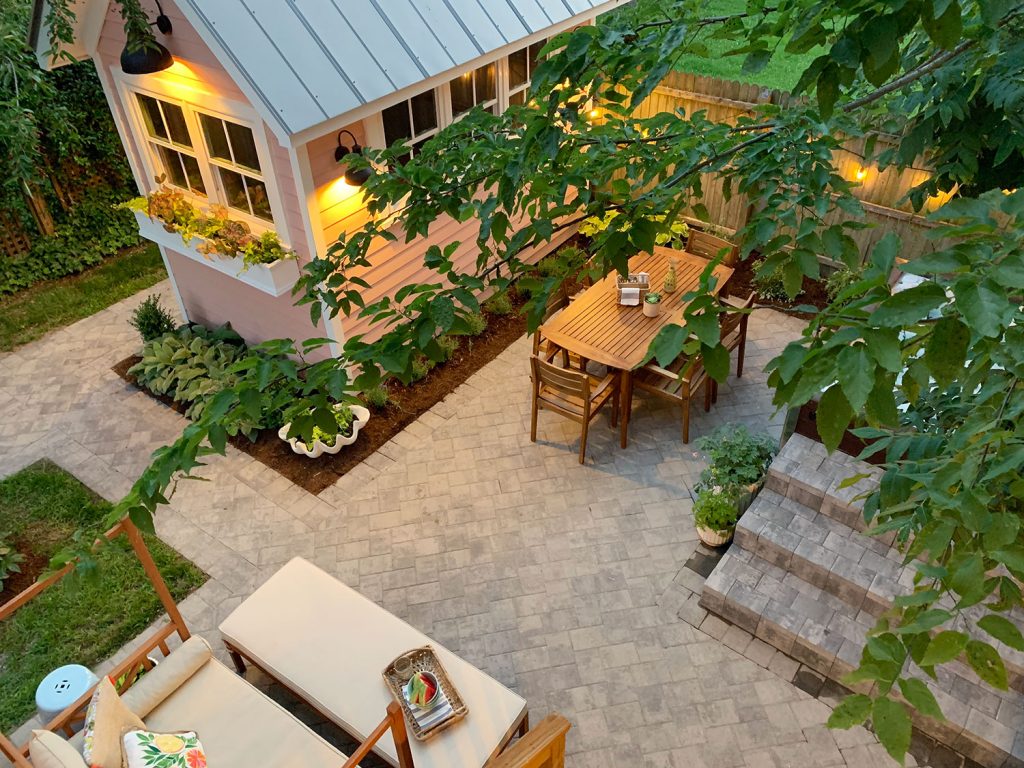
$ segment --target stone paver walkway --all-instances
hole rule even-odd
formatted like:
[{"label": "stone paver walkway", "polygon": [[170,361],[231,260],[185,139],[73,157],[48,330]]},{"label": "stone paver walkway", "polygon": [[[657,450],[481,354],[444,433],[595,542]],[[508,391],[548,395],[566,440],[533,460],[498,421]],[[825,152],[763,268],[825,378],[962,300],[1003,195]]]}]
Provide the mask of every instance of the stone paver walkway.
[{"label": "stone paver walkway", "polygon": [[[577,465],[575,426],[550,413],[541,413],[541,442],[529,443],[528,344],[524,338],[318,499],[233,448],[202,472],[211,483],[184,482],[156,523],[163,538],[209,573],[212,579],[183,604],[190,625],[216,645],[218,622],[283,563],[298,554],[309,559],[526,696],[535,719],[557,709],[572,719],[569,766],[637,766],[690,768],[852,766],[892,765],[868,731],[829,732],[823,724],[830,710],[775,674],[793,675],[794,664],[757,641],[697,630],[677,617],[686,596],[680,570],[696,548],[688,490],[704,465],[693,447],[681,444],[678,412],[638,397],[628,450],[620,450],[604,416],[594,427],[586,467]],[[122,497],[155,448],[174,438],[185,423],[180,416],[126,385],[109,368],[138,347],[127,319],[139,295],[0,359],[0,477],[46,456],[109,499]],[[746,376],[722,388],[719,402],[708,417],[696,408],[695,435],[730,420],[780,431],[764,382],[763,365],[800,331],[799,321],[762,309],[751,318]],[[158,287],[173,306],[166,283]]]}]

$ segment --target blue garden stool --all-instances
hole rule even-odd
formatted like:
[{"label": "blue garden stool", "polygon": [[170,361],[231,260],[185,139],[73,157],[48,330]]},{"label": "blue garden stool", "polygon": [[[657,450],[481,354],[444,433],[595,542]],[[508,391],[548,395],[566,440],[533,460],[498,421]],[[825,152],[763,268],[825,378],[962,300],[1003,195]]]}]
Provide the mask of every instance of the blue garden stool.
[{"label": "blue garden stool", "polygon": [[43,723],[47,723],[76,701],[98,682],[98,678],[87,667],[76,664],[70,664],[58,668],[49,673],[39,684],[36,691],[36,704],[39,715]]}]

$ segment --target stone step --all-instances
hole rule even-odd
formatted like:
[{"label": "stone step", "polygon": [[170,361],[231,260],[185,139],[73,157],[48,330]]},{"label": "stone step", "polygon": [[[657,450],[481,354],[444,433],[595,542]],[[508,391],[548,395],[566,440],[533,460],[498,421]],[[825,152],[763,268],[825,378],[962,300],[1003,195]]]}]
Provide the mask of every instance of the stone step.
[{"label": "stone step", "polygon": [[[823,444],[796,433],[790,437],[770,466],[765,487],[806,507],[863,532],[867,527],[863,517],[863,502],[860,496],[875,489],[882,471],[839,452],[828,454]],[[845,480],[857,474],[869,475],[850,487],[840,488]],[[890,534],[887,539],[891,543],[894,534]]]},{"label": "stone step", "polygon": [[[856,531],[826,515],[766,489],[761,492],[737,523],[735,541],[742,549],[795,576],[847,604],[855,613],[863,611],[874,620],[890,608],[895,596],[913,592],[915,568],[903,565],[903,555],[877,538]],[[971,633],[995,646],[1006,663],[1010,685],[1024,693],[1024,653],[1004,645],[975,628]],[[984,608],[977,606],[964,612],[971,628],[983,614]],[[1016,612],[1012,616],[1020,626],[1024,626],[1024,616]]]},{"label": "stone step", "polygon": [[[827,677],[838,681],[858,665],[867,634],[876,617],[739,546],[734,545],[707,579],[700,602],[704,608],[719,615]],[[997,692],[979,681],[971,670],[961,664],[951,664],[939,669],[937,682],[920,674],[938,700],[947,719],[943,723],[915,715],[915,726],[929,735],[988,768],[1019,768],[1024,765],[1024,696],[1019,691]]]}]

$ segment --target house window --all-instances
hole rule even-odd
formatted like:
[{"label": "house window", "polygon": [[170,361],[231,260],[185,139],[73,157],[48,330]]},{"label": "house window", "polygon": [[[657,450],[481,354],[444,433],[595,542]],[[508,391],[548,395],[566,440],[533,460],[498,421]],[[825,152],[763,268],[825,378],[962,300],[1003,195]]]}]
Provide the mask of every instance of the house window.
[{"label": "house window", "polygon": [[529,46],[513,53],[508,56],[509,90],[508,101],[509,105],[521,105],[525,103],[534,73],[541,60],[540,53],[547,41],[542,39]]},{"label": "house window", "polygon": [[437,99],[435,92],[431,90],[383,110],[382,117],[386,145],[389,147],[397,141],[404,140],[410,148],[409,154],[401,158],[402,163],[420,152],[421,146],[438,132],[440,123]]},{"label": "house window", "polygon": [[451,104],[453,119],[458,119],[476,106],[497,115],[498,107],[496,76],[497,63],[492,63],[471,71],[464,73],[450,82]]},{"label": "house window", "polygon": [[204,113],[200,112],[199,117],[203,132],[210,164],[226,205],[232,209],[268,221],[273,221],[271,209],[252,130],[246,126]]},{"label": "house window", "polygon": [[167,183],[206,198],[207,193],[194,146],[187,125],[182,106],[138,93],[137,98],[153,156]]}]

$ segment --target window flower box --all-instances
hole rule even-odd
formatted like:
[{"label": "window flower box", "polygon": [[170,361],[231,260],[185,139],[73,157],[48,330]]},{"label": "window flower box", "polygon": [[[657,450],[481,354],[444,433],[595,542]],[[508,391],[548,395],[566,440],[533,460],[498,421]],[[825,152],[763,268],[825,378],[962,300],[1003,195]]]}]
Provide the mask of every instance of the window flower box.
[{"label": "window flower box", "polygon": [[240,256],[207,255],[200,252],[199,247],[203,242],[203,238],[193,237],[189,244],[185,244],[177,231],[170,229],[160,220],[152,219],[144,212],[135,210],[134,214],[137,220],[141,236],[225,274],[269,295],[280,296],[291,290],[299,276],[299,268],[295,259],[280,259],[269,264],[255,264],[247,267]]}]

